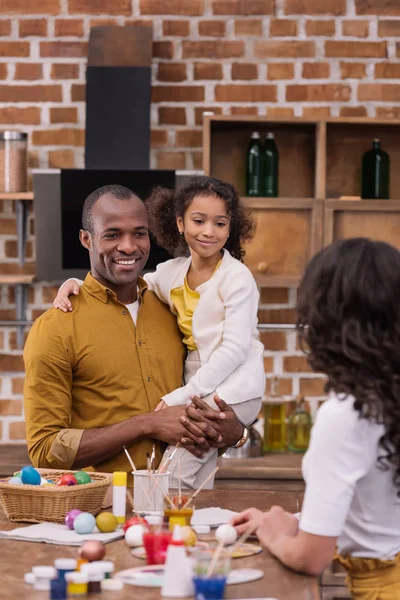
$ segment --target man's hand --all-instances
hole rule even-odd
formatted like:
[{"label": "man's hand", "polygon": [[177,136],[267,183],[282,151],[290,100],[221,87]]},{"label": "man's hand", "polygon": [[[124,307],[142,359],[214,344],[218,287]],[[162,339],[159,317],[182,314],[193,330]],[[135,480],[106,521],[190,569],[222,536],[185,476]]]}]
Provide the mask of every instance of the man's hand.
[{"label": "man's hand", "polygon": [[185,415],[185,406],[172,406],[156,412],[150,413],[153,433],[152,436],[161,441],[175,445],[184,437],[186,441],[184,445],[188,451],[197,457],[202,458],[205,452],[210,451],[210,445],[200,428],[192,432],[188,431],[179,419]]},{"label": "man's hand", "polygon": [[232,408],[228,405],[216,395],[214,400],[220,410],[217,411],[208,406],[204,401],[194,395],[192,398],[192,403],[186,406],[186,414],[180,417],[180,421],[186,429],[187,434],[180,440],[182,445],[189,449],[190,439],[204,437],[208,442],[211,447],[223,448],[233,446],[243,435],[244,426],[241,424]]}]

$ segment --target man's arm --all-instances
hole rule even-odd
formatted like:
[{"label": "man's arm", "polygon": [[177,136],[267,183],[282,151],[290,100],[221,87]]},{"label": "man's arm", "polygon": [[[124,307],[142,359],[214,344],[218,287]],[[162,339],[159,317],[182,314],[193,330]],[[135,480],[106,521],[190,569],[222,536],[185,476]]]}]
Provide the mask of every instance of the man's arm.
[{"label": "man's arm", "polygon": [[[184,412],[184,407],[173,407],[158,413],[149,413],[133,417],[120,423],[101,428],[83,430],[71,428],[73,366],[73,358],[67,349],[57,327],[55,314],[48,313],[34,324],[28,337],[24,353],[26,374],[24,393],[27,438],[29,454],[34,465],[46,468],[80,468],[104,461],[121,452],[122,445],[131,445],[145,437],[149,437],[174,444],[187,434],[185,427],[179,422],[179,418]],[[203,434],[197,436],[190,434],[192,454],[199,456],[210,447]]]},{"label": "man's arm", "polygon": [[200,457],[211,448],[201,431],[197,437],[187,432],[185,426],[178,420],[185,412],[185,406],[168,407],[162,411],[143,414],[115,424],[101,428],[84,430],[72,468],[79,468],[105,461],[120,453],[123,445],[129,446],[144,438],[152,438],[171,444],[179,443],[183,435],[190,438],[190,452],[196,456]]}]

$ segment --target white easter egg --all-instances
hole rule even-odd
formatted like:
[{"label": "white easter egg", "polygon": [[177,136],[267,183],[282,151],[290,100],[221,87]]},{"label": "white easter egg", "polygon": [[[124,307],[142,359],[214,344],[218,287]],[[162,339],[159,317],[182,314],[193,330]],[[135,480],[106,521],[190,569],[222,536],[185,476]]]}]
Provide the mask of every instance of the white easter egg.
[{"label": "white easter egg", "polygon": [[129,547],[139,547],[143,545],[143,534],[145,530],[141,524],[135,524],[128,528],[125,534],[125,540]]},{"label": "white easter egg", "polygon": [[215,536],[217,541],[226,545],[230,545],[234,544],[237,539],[237,535],[236,530],[232,525],[228,524],[224,524],[219,526],[216,530]]}]

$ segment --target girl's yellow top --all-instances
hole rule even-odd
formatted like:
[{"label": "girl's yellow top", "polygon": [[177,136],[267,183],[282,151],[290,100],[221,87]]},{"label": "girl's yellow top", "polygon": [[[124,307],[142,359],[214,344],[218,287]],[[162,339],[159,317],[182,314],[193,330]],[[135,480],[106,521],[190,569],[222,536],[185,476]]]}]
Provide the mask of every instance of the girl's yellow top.
[{"label": "girl's yellow top", "polygon": [[[197,349],[195,341],[193,337],[192,328],[192,321],[194,312],[200,298],[200,294],[196,291],[191,289],[188,284],[186,276],[185,278],[183,286],[171,290],[171,300],[177,312],[177,317],[178,325],[184,337],[182,341],[186,345],[188,350],[192,351]],[[221,259],[216,266],[212,275],[213,276],[221,264]]]}]

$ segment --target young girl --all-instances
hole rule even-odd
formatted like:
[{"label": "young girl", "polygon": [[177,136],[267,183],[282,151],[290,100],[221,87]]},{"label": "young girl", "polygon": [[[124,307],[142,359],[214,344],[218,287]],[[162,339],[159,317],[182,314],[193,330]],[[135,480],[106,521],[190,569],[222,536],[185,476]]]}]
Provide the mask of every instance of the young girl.
[{"label": "young girl", "polygon": [[400,594],[400,252],[389,244],[359,238],[339,241],[324,249],[311,260],[300,287],[298,302],[298,328],[301,341],[306,343],[309,363],[314,370],[326,374],[328,398],[318,411],[309,448],[303,460],[303,472],[306,488],[300,520],[276,506],[266,513],[251,509],[234,518],[233,522],[240,531],[254,526],[262,544],[287,566],[298,571],[317,574],[330,564],[337,547],[339,560],[348,573],[347,582],[354,598],[358,600],[399,600]]},{"label": "young girl", "polygon": [[[184,372],[184,385],[163,397],[156,410],[169,406],[189,403],[193,395],[199,396],[216,409],[213,399],[216,394],[230,404],[241,422],[246,426],[254,421],[260,409],[265,386],[263,359],[263,346],[258,338],[257,315],[259,296],[255,281],[247,267],[241,262],[244,255],[242,243],[251,239],[254,231],[254,224],[241,203],[236,191],[231,185],[214,178],[199,176],[192,179],[176,192],[158,187],[146,203],[149,213],[150,228],[158,244],[178,257],[158,265],[155,272],[146,274],[145,279],[149,288],[175,313],[187,350]],[[170,486],[175,487],[180,476],[182,487],[198,488],[216,466],[217,449],[210,450],[203,459],[197,458],[179,447],[169,468],[171,475]],[[69,294],[77,292],[78,286],[74,280],[69,280],[60,289],[53,306],[66,309]],[[208,487],[213,487],[213,479],[209,479]]]}]

